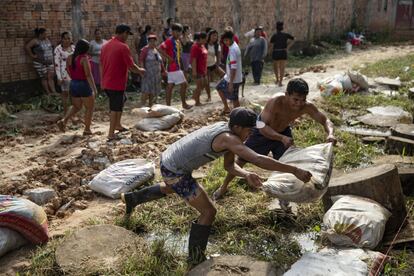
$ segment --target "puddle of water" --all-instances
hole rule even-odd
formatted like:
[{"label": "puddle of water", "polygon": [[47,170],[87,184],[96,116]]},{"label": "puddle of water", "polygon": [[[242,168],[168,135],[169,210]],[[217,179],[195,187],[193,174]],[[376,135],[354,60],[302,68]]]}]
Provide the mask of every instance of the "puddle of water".
[{"label": "puddle of water", "polygon": [[359,135],[366,136],[370,136],[387,137],[391,135],[391,132],[389,131],[383,131],[379,130],[371,129],[360,127],[354,127],[342,126],[341,125],[340,130],[347,132],[353,133]]},{"label": "puddle of water", "polygon": [[315,252],[319,249],[319,245],[316,242],[317,237],[317,233],[315,232],[311,232],[307,233],[294,233],[289,236],[294,240],[300,245],[302,254],[306,252]]}]

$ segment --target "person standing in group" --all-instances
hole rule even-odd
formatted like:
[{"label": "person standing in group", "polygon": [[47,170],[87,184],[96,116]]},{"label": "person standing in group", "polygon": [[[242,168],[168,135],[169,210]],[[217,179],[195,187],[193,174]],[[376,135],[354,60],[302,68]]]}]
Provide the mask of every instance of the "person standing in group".
[{"label": "person standing in group", "polygon": [[141,51],[144,47],[148,45],[149,41],[148,40],[148,36],[150,33],[152,29],[153,28],[149,25],[146,25],[143,32],[139,33],[138,35],[139,35],[136,41],[136,49],[138,56],[140,55]]},{"label": "person standing in group", "polygon": [[208,32],[206,47],[208,51],[207,67],[208,71],[208,83],[207,88],[209,94],[210,88],[210,82],[214,80],[214,74],[218,75],[220,79],[224,76],[225,72],[221,69],[220,65],[221,59],[221,47],[219,43],[218,37],[218,33],[216,30],[212,29]]},{"label": "person standing in group", "polygon": [[258,85],[260,84],[264,63],[264,59],[267,54],[267,43],[265,39],[261,36],[262,30],[260,27],[256,27],[254,35],[254,39],[248,45],[245,52],[245,56],[249,56],[251,64],[253,79],[254,77],[254,83]]},{"label": "person standing in group", "polygon": [[143,48],[140,55],[139,60],[139,66],[145,68],[145,73],[142,78],[141,90],[142,92],[141,104],[145,106],[148,97],[149,107],[153,106],[154,100],[161,91],[161,86],[162,76],[165,72],[161,56],[156,48],[157,38],[156,34],[148,34],[148,45]]},{"label": "person standing in group", "polygon": [[[229,49],[227,45],[224,42],[223,36],[222,35],[220,42],[222,51],[221,62],[222,66],[225,66],[227,60],[228,52],[229,54]],[[239,44],[239,39],[237,35],[233,33],[233,29],[231,26],[227,26],[224,30],[224,33],[228,32],[232,32],[234,35],[233,37],[233,41]]]},{"label": "person standing in group", "polygon": [[288,46],[288,40],[294,40],[294,37],[288,33],[282,32],[284,27],[284,22],[278,21],[276,25],[277,32],[271,36],[270,42],[273,46],[272,56],[274,67],[274,73],[276,78],[276,82],[280,87],[283,85],[282,83],[285,72],[285,68],[287,63],[287,56],[288,58],[287,52],[291,44],[290,42]]},{"label": "person standing in group", "polygon": [[168,18],[166,21],[167,25],[163,28],[162,37],[163,41],[164,41],[171,37],[172,35],[172,25],[174,24],[173,19],[174,18]]},{"label": "person standing in group", "polygon": [[67,68],[71,78],[70,86],[70,90],[72,101],[72,105],[65,117],[57,123],[60,130],[64,132],[68,120],[81,110],[82,106],[86,108],[84,122],[85,126],[83,134],[84,136],[88,135],[92,135],[91,126],[95,98],[97,91],[93,78],[91,70],[90,59],[88,53],[90,45],[88,41],[82,39],[77,42],[73,55],[69,56],[67,62]]},{"label": "person standing in group", "polygon": [[226,62],[226,73],[221,81],[217,84],[216,88],[218,92],[223,103],[224,107],[223,113],[229,113],[230,109],[228,105],[227,100],[231,100],[233,108],[240,106],[239,99],[239,88],[243,78],[242,73],[242,65],[241,52],[239,47],[234,40],[234,35],[232,31],[227,31],[222,35],[223,42],[229,49],[229,51]]},{"label": "person standing in group", "polygon": [[188,25],[184,25],[182,35],[180,39],[183,48],[182,59],[182,64],[184,73],[187,80],[190,80],[189,76],[190,66],[190,60],[191,48],[193,44],[193,41],[191,37],[190,27]]},{"label": "person standing in group", "polygon": [[201,92],[205,88],[207,93],[208,98],[207,101],[211,101],[210,90],[206,90],[207,82],[207,64],[208,52],[205,46],[207,39],[207,34],[204,32],[194,34],[194,39],[195,43],[193,43],[191,50],[191,56],[192,76],[196,83],[196,89],[194,92],[193,97],[196,106],[201,106],[200,98]]},{"label": "person standing in group", "polygon": [[64,111],[64,117],[68,110],[69,95],[70,81],[71,79],[68,73],[66,64],[69,56],[73,54],[75,47],[72,42],[72,38],[70,32],[63,32],[61,35],[61,43],[55,48],[54,52],[54,56],[55,70],[57,78],[57,82],[61,89],[62,102]]},{"label": "person standing in group", "polygon": [[128,78],[128,70],[141,75],[146,71],[134,63],[130,50],[126,42],[130,34],[133,35],[129,26],[124,24],[120,24],[116,28],[114,37],[103,45],[101,52],[101,59],[100,63],[102,75],[102,80],[101,84],[109,99],[110,117],[110,125],[108,135],[108,141],[120,138],[115,134],[115,130],[121,132],[129,130],[121,125],[121,118],[124,105],[126,98],[125,91]]},{"label": "person standing in group", "polygon": [[91,62],[92,68],[92,72],[95,83],[99,92],[100,92],[101,79],[100,66],[99,68],[100,61],[100,57],[102,46],[108,41],[102,38],[102,33],[100,29],[95,29],[94,34],[94,38],[95,39],[90,42],[90,48],[89,52],[92,58]]},{"label": "person standing in group", "polygon": [[36,28],[34,31],[35,37],[28,42],[25,47],[26,52],[32,57],[33,61],[33,66],[41,80],[42,87],[48,95],[49,94],[56,93],[54,78],[53,46],[48,37],[47,30],[44,28]]},{"label": "person standing in group", "polygon": [[187,104],[186,99],[187,82],[183,72],[181,68],[182,45],[179,39],[181,35],[183,28],[181,24],[175,23],[171,26],[172,36],[163,42],[158,49],[161,54],[166,60],[168,65],[167,68],[167,73],[168,83],[166,93],[166,103],[169,107],[171,105],[171,101],[173,89],[175,85],[180,85],[180,95],[183,109],[189,109],[193,106]]}]

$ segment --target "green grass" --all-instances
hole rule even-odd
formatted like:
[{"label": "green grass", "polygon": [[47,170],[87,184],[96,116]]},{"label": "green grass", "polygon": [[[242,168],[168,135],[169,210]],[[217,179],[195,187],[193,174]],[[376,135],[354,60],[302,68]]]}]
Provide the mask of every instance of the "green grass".
[{"label": "green grass", "polygon": [[[361,69],[361,73],[371,77],[375,77],[382,76],[393,78],[400,77],[401,81],[409,81],[414,79],[414,53],[403,57],[389,59],[370,64],[365,67],[366,68]],[[404,70],[407,66],[409,70],[407,71]]]}]

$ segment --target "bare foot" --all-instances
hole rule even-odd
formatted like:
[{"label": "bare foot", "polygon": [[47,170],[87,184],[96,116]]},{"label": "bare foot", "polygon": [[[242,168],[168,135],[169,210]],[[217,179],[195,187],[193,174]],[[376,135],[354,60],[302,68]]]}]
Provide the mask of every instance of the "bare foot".
[{"label": "bare foot", "polygon": [[222,198],[226,192],[226,190],[223,191],[220,187],[219,189],[218,189],[213,193],[212,198],[215,202],[216,201]]},{"label": "bare foot", "polygon": [[65,132],[65,129],[66,127],[63,120],[59,120],[57,123],[57,125],[60,131]]},{"label": "bare foot", "polygon": [[231,112],[229,108],[224,108],[226,109],[223,109],[221,113],[224,114],[229,114]]},{"label": "bare foot", "polygon": [[196,106],[202,106],[204,105],[200,102],[196,102],[195,105]]},{"label": "bare foot", "polygon": [[93,135],[92,131],[90,130],[84,130],[83,135],[84,136],[89,136]]}]

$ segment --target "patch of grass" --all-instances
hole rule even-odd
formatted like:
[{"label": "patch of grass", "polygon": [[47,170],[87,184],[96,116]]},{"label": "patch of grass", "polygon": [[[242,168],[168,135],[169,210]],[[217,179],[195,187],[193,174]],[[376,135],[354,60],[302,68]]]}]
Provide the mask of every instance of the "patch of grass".
[{"label": "patch of grass", "polygon": [[365,74],[365,75],[373,77],[382,76],[393,78],[400,77],[401,81],[409,81],[414,79],[414,53],[406,56],[396,58],[388,59],[367,65],[367,67],[361,69],[361,73]]},{"label": "patch of grass", "polygon": [[[338,142],[334,149],[335,158],[334,163],[334,168],[344,168],[344,169],[356,167],[363,165],[370,164],[372,158],[383,152],[374,145],[368,144],[363,144],[356,135],[338,130],[334,132]],[[326,135],[322,127],[316,122],[310,119],[303,119],[299,124],[294,127],[293,133],[296,145],[302,147],[306,147],[325,142]]]},{"label": "patch of grass", "polygon": [[56,247],[57,247],[61,240],[51,240],[47,244],[43,246],[39,246],[36,251],[32,254],[31,261],[31,265],[29,269],[21,275],[40,275],[45,276],[64,275],[60,268],[56,263],[55,254]]}]

